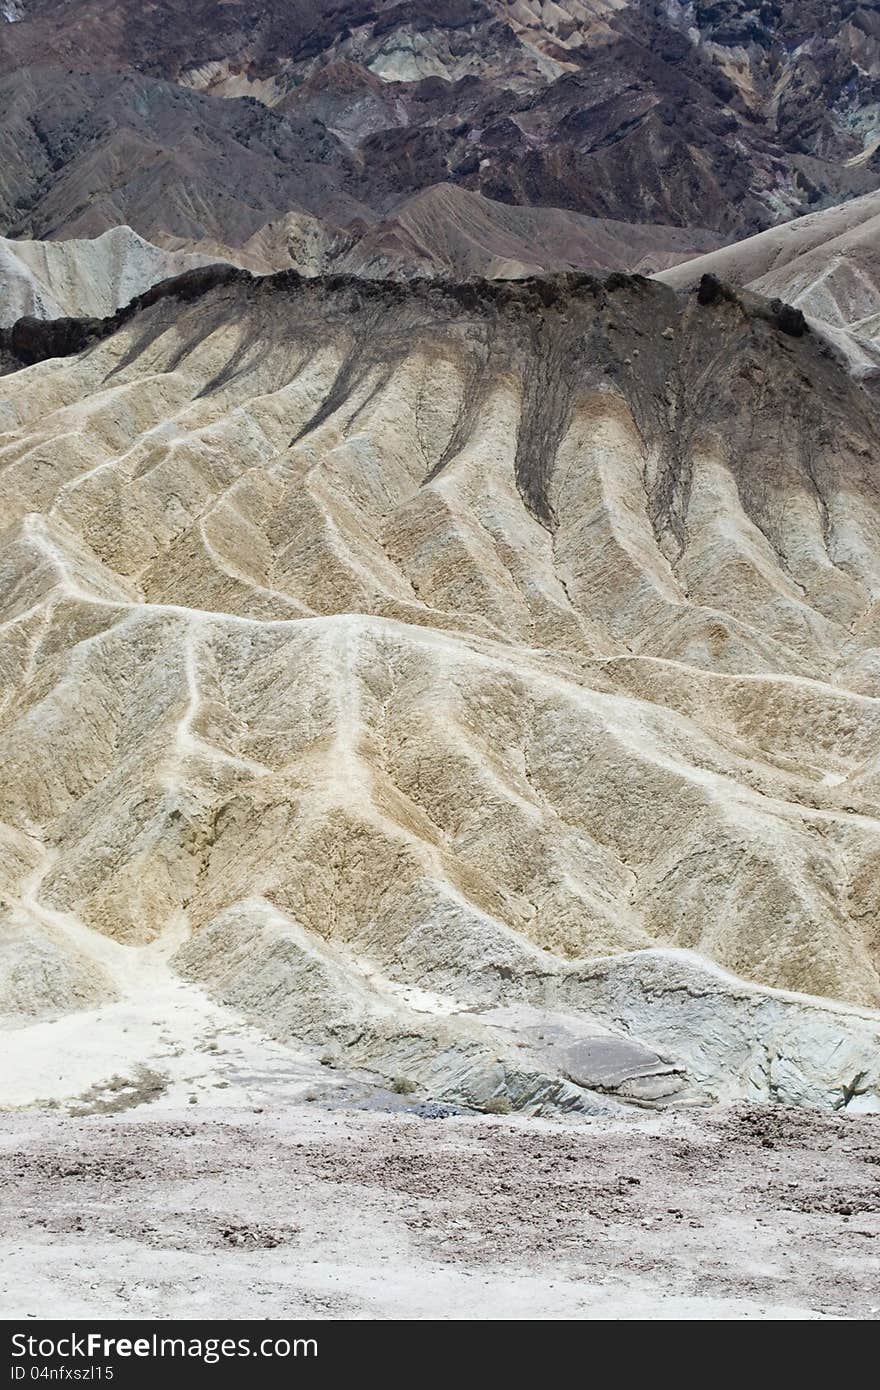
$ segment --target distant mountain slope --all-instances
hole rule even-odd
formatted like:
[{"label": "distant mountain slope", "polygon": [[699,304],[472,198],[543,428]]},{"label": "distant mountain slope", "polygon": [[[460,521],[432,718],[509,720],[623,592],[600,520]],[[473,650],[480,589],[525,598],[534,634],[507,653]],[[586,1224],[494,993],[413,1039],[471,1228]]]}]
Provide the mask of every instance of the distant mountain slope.
[{"label": "distant mountain slope", "polygon": [[295,210],[339,224],[386,219],[402,201],[436,184],[452,183],[505,204],[554,207],[620,221],[707,227],[727,237],[748,235],[794,214],[874,189],[880,184],[880,8],[850,0],[713,1],[575,0],[540,5],[530,0],[267,0],[257,8],[208,0],[17,0],[14,23],[0,17],[0,232],[32,236],[91,235],[124,221],[152,240],[169,235],[240,245],[267,223]]},{"label": "distant mountain slope", "polygon": [[0,229],[7,235],[38,238],[93,237],[113,226],[127,224],[152,242],[172,237],[240,245],[270,221],[293,211],[315,212],[332,221],[374,216],[356,194],[357,170],[341,142],[311,123],[282,117],[251,101],[222,101],[138,75],[96,74],[68,75],[46,68],[15,72],[0,80]]},{"label": "distant mountain slope", "polygon": [[626,269],[647,271],[663,267],[718,245],[718,234],[706,230],[627,223],[588,217],[562,209],[509,206],[446,183],[425,191],[402,204],[392,216],[365,234],[342,261],[342,267],[364,275],[447,273],[457,280],[474,276],[512,278],[533,273],[571,269]]},{"label": "distant mountain slope", "polygon": [[668,264],[718,244],[716,233],[608,222],[556,209],[512,208],[447,184],[427,191],[404,203],[394,217],[374,227],[350,228],[347,233],[305,213],[292,212],[262,227],[241,246],[229,246],[210,238],[165,237],[166,246],[155,246],[128,227],[113,227],[95,238],[52,241],[0,239],[0,327],[11,325],[18,317],[107,316],[158,281],[195,266],[225,260],[260,274],[291,267],[311,276],[334,270],[376,277],[410,278],[418,276],[517,278],[529,273],[577,269],[596,271],[611,268],[642,270]]},{"label": "distant mountain slope", "polygon": [[167,251],[150,244],[127,227],[114,227],[95,239],[54,242],[0,240],[0,327],[9,325],[22,315],[46,318],[69,316],[103,317],[111,314],[155,283],[214,258],[196,253]]}]

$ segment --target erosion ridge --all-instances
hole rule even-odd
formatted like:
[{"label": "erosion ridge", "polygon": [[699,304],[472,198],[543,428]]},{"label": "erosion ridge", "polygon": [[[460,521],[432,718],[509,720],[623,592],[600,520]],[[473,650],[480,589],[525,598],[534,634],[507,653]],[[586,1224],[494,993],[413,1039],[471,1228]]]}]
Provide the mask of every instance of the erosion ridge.
[{"label": "erosion ridge", "polygon": [[[252,287],[261,293],[290,292],[304,288],[326,294],[353,293],[357,303],[374,301],[389,305],[420,303],[439,309],[445,303],[468,310],[480,308],[517,311],[532,315],[553,308],[561,310],[570,302],[623,288],[650,288],[650,279],[637,273],[613,271],[602,274],[574,271],[512,279],[472,277],[463,280],[430,276],[413,276],[404,280],[364,277],[351,271],[306,277],[294,268],[261,275],[222,261],[190,269],[159,281],[104,318],[67,316],[57,318],[23,315],[0,333],[0,346],[26,366],[50,356],[69,356],[116,332],[135,315],[166,298],[189,302],[220,286],[237,285]],[[796,336],[807,331],[803,316],[782,301],[743,292],[712,274],[703,274],[698,302],[708,305],[722,298]]]},{"label": "erosion ridge", "polygon": [[331,1051],[340,1067],[408,1081],[423,1095],[482,1108],[495,1100],[542,1113],[747,1096],[856,1107],[877,1103],[877,936],[880,522],[876,403],[810,332],[793,337],[781,308],[742,291],[700,302],[636,275],[447,283],[271,276],[211,266],[158,285],[114,317],[81,328],[86,351],[36,362],[0,381],[0,500],[10,524],[0,540],[3,672],[0,742],[11,773],[0,804],[5,908],[21,966],[3,1008],[28,1032],[96,1006],[108,1030],[126,1002],[185,979],[287,1043]]},{"label": "erosion ridge", "polygon": [[[517,439],[516,476],[523,494],[541,517],[549,518],[550,505],[537,460],[547,458],[569,418],[572,392],[570,379],[559,368],[561,355],[578,355],[579,312],[586,305],[592,337],[581,344],[607,374],[634,367],[634,359],[621,352],[621,330],[638,339],[646,330],[625,320],[614,326],[616,345],[596,340],[594,316],[616,294],[642,296],[647,329],[671,337],[677,310],[657,284],[638,274],[617,271],[602,275],[574,272],[512,280],[473,278],[458,282],[444,278],[416,277],[403,281],[367,278],[345,273],[307,277],[292,269],[261,277],[239,267],[221,263],[194,268],[159,282],[104,319],[39,319],[26,315],[0,334],[0,350],[22,365],[75,354],[115,333],[134,317],[167,299],[190,303],[219,288],[234,287],[259,299],[304,295],[306,303],[332,318],[356,316],[373,304],[382,312],[421,311],[445,319],[457,313],[498,316],[509,323],[523,362],[525,403]],[[704,273],[695,300],[702,307],[725,303],[746,321],[763,322],[784,335],[799,337],[810,331],[802,313],[778,299],[767,300]],[[365,335],[356,330],[344,373],[366,370],[373,356],[389,350],[372,342],[369,322]],[[322,422],[337,404],[338,381],[332,394],[302,430],[306,432]],[[657,380],[647,384],[633,383],[644,408]],[[451,441],[433,472],[439,471],[455,441]]]}]

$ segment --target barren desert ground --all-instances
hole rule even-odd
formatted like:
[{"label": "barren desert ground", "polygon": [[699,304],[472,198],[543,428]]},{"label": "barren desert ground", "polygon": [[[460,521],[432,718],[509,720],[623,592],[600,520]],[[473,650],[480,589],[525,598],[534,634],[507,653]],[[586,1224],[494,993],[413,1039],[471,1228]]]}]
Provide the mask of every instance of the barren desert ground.
[{"label": "barren desert ground", "polygon": [[273,1112],[200,1106],[91,1115],[75,1128],[55,1111],[43,1110],[7,1116],[2,1145],[2,1303],[9,1317],[221,1317],[232,1306],[242,1318],[587,1320],[876,1319],[880,1310],[880,1119],[748,1105],[567,1123],[504,1117],[461,1117],[335,1107],[317,1098]]}]

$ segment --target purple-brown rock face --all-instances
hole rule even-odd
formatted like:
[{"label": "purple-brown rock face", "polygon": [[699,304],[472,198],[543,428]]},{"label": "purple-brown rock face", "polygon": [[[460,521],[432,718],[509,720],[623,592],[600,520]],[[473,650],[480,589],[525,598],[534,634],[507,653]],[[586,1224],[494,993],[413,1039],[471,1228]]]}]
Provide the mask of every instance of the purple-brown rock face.
[{"label": "purple-brown rock face", "polygon": [[[15,0],[0,18],[0,231],[17,236],[93,235],[122,222],[155,241],[175,237],[240,247],[260,229],[294,212],[317,219],[332,238],[384,221],[401,203],[436,185],[451,185],[504,205],[550,207],[604,219],[708,229],[725,238],[756,232],[790,215],[878,187],[880,167],[873,149],[880,78],[880,15],[876,6],[851,3],[609,3],[540,5],[531,0],[410,0],[270,1],[249,6],[205,0],[64,0]],[[534,267],[537,258],[500,249],[499,256]]]}]

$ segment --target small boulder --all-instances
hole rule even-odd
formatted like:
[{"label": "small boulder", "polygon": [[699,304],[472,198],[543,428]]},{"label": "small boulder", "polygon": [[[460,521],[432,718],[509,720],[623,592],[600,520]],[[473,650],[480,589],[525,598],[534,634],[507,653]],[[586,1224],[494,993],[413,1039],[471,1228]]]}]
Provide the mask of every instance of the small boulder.
[{"label": "small boulder", "polygon": [[801,310],[777,298],[771,301],[770,307],[774,317],[774,322],[780,331],[794,337],[802,337],[808,330],[808,326]]},{"label": "small boulder", "polygon": [[697,294],[697,300],[699,304],[704,306],[713,304],[721,298],[725,297],[723,284],[717,276],[711,273],[704,273],[701,278]]}]

